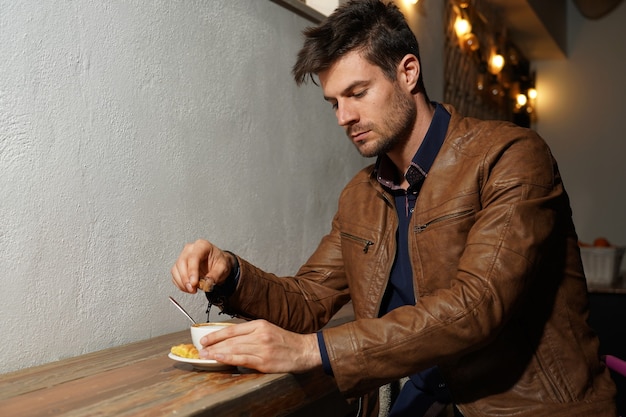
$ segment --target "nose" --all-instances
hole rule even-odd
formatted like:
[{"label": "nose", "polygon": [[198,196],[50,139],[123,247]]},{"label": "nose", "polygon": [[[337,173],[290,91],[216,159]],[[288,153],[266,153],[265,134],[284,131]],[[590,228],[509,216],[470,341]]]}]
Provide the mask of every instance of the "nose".
[{"label": "nose", "polygon": [[336,115],[338,122],[339,126],[345,127],[353,124],[358,121],[358,115],[357,111],[353,107],[349,105],[347,101],[342,101],[337,104]]}]

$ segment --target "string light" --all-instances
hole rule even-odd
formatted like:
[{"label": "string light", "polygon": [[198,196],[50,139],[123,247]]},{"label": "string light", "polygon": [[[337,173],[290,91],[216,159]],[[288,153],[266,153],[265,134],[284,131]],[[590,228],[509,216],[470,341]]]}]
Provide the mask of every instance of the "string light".
[{"label": "string light", "polygon": [[465,18],[461,16],[457,16],[457,17],[454,24],[454,29],[456,34],[458,38],[462,38],[466,35],[470,33],[472,29],[472,27],[469,21]]},{"label": "string light", "polygon": [[[473,10],[472,1],[464,0],[450,0],[449,30],[456,35],[461,51],[471,57],[479,66],[474,87],[476,92],[481,97],[490,101],[500,108],[506,108],[514,113],[514,115],[522,124],[536,119],[535,108],[537,92],[534,88],[534,76],[528,75],[528,63],[514,44],[507,42],[506,29],[499,32],[490,30],[489,22],[485,16],[480,10]],[[519,115],[529,115],[530,117],[520,119]]]},{"label": "string light", "polygon": [[473,52],[477,51],[480,47],[480,44],[478,39],[477,36],[470,32],[463,36],[461,40],[462,40],[462,47],[468,52]]},{"label": "string light", "polygon": [[505,62],[504,57],[500,54],[496,52],[496,53],[492,54],[489,63],[489,70],[492,74],[496,74],[500,73],[504,66]]}]

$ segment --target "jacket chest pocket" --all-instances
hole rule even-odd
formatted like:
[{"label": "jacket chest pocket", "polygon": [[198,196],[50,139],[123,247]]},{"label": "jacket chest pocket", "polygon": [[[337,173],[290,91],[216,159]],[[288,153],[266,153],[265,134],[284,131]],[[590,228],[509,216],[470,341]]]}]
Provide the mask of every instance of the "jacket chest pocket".
[{"label": "jacket chest pocket", "polygon": [[363,278],[370,277],[373,271],[377,268],[380,246],[379,240],[380,236],[376,236],[372,231],[357,227],[354,227],[340,232],[342,256],[348,277],[348,279],[359,277]]},{"label": "jacket chest pocket", "polygon": [[[355,308],[367,305],[366,309],[372,309],[379,301],[379,295],[380,291],[372,290],[372,286],[379,287],[386,280],[382,278],[389,262],[384,260],[385,256],[380,239],[373,231],[353,226],[348,230],[340,231],[342,257],[344,262],[347,281]],[[370,313],[375,315],[375,310]]]},{"label": "jacket chest pocket", "polygon": [[418,224],[413,227],[413,231],[418,234],[424,232],[430,227],[443,226],[447,224],[452,224],[464,221],[462,220],[472,219],[474,215],[474,209],[470,207],[471,208],[465,208],[446,214],[436,217],[424,223]]},{"label": "jacket chest pocket", "polygon": [[348,246],[352,244],[357,245],[361,247],[364,254],[366,254],[369,252],[370,246],[374,245],[373,241],[367,238],[359,236],[358,235],[346,232],[341,232],[340,235],[342,239],[342,247],[344,247],[343,243],[345,242]]}]

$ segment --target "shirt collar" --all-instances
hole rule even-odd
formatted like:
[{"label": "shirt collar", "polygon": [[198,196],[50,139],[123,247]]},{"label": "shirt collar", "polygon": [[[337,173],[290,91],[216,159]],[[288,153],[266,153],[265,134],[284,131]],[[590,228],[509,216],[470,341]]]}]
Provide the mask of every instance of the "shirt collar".
[{"label": "shirt collar", "polygon": [[[450,119],[450,115],[444,107],[438,103],[434,103],[436,106],[432,121],[422,143],[413,158],[409,167],[404,175],[405,179],[409,182],[409,190],[418,188],[427,176],[430,169],[444,141],[447,131]],[[380,155],[376,162],[375,174],[378,181],[384,186],[393,190],[400,189],[399,183],[396,178],[397,168],[386,155]]]}]

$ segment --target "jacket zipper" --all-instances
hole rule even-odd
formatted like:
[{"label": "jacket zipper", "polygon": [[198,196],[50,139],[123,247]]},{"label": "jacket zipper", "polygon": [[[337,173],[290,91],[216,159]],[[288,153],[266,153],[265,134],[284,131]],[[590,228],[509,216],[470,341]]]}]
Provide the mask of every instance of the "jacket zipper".
[{"label": "jacket zipper", "polygon": [[347,238],[359,243],[363,244],[363,252],[367,254],[370,246],[375,245],[373,244],[375,243],[370,240],[362,238],[343,232],[341,232],[340,235]]},{"label": "jacket zipper", "polygon": [[456,213],[452,213],[435,219],[423,224],[414,226],[414,232],[419,233],[423,232],[428,227],[439,222],[456,218],[462,217],[474,211],[472,209],[468,209],[461,212]]}]

